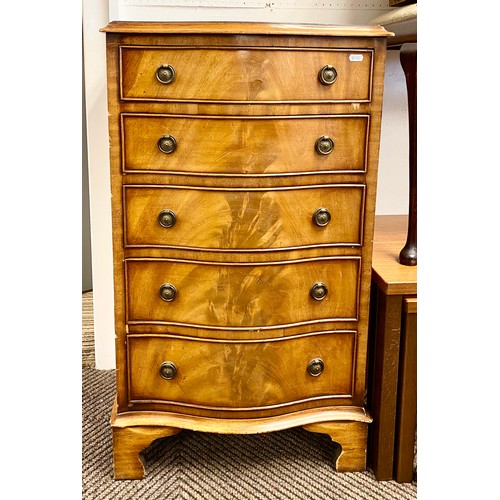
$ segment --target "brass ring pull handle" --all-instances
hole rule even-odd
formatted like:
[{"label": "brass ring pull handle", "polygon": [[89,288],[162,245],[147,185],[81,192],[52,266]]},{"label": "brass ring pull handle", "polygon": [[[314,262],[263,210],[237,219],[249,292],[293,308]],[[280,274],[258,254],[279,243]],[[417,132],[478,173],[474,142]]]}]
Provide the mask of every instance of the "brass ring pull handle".
[{"label": "brass ring pull handle", "polygon": [[334,140],[327,136],[320,136],[322,137],[318,138],[315,144],[315,149],[318,154],[327,155],[331,153],[333,151],[334,147]]},{"label": "brass ring pull handle", "polygon": [[175,298],[177,293],[177,289],[176,288],[173,284],[169,283],[166,283],[161,285],[159,292],[161,299],[168,302],[173,301]]},{"label": "brass ring pull handle", "polygon": [[163,135],[158,141],[158,147],[162,153],[168,154],[172,153],[176,150],[177,146],[177,142],[175,138],[171,135]]},{"label": "brass ring pull handle", "polygon": [[172,380],[170,379],[176,378],[175,377],[177,373],[177,368],[175,364],[170,361],[166,361],[161,364],[159,371],[161,377],[167,380]]},{"label": "brass ring pull handle", "polygon": [[316,225],[322,227],[327,226],[331,219],[331,214],[327,208],[318,208],[314,214],[313,216],[313,220]]},{"label": "brass ring pull handle", "polygon": [[311,287],[310,292],[310,296],[314,299],[319,301],[324,299],[327,295],[328,293],[328,289],[326,285],[322,282],[317,282]]},{"label": "brass ring pull handle", "polygon": [[324,85],[330,85],[334,83],[336,81],[337,77],[337,73],[336,68],[330,65],[326,65],[319,71],[318,75],[319,81]]},{"label": "brass ring pull handle", "polygon": [[307,371],[311,376],[316,377],[320,375],[324,370],[324,363],[322,359],[318,358],[313,358],[309,363],[307,367]]},{"label": "brass ring pull handle", "polygon": [[163,227],[165,228],[169,228],[175,225],[176,221],[176,216],[174,212],[166,209],[167,210],[162,210],[159,214],[157,219],[159,224]]},{"label": "brass ring pull handle", "polygon": [[156,69],[156,76],[159,82],[163,84],[168,84],[172,83],[175,79],[176,77],[176,73],[174,68],[170,65],[162,65]]}]

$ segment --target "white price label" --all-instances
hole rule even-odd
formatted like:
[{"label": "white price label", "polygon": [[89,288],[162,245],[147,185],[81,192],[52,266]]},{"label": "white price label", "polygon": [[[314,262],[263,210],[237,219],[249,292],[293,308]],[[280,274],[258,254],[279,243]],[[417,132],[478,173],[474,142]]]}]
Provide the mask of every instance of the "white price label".
[{"label": "white price label", "polygon": [[349,56],[349,60],[352,62],[359,62],[363,61],[363,55],[361,54],[350,54]]}]

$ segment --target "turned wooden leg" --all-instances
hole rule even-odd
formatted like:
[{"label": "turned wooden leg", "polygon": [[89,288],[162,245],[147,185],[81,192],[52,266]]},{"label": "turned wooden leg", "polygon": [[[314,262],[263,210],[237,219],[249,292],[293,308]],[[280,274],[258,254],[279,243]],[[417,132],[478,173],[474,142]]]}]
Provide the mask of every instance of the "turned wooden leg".
[{"label": "turned wooden leg", "polygon": [[324,422],[320,423],[309,424],[303,427],[306,431],[328,434],[333,441],[341,446],[341,451],[334,456],[334,465],[337,472],[357,472],[364,471],[366,467],[367,440],[368,424],[364,422]]},{"label": "turned wooden leg", "polygon": [[182,429],[168,427],[150,426],[135,426],[133,427],[113,428],[113,447],[114,479],[142,479],[145,474],[145,470],[141,452],[157,439],[174,435],[178,433]]},{"label": "turned wooden leg", "polygon": [[406,77],[408,97],[409,133],[409,212],[407,241],[400,253],[399,260],[402,265],[413,266],[417,265],[417,43],[409,43],[402,46],[400,53],[400,61]]}]

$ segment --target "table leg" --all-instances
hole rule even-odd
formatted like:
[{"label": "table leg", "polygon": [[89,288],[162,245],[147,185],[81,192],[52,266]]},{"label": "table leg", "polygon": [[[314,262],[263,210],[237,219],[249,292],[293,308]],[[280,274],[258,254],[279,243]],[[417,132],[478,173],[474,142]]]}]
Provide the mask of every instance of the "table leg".
[{"label": "table leg", "polygon": [[400,53],[400,61],[405,74],[407,86],[408,100],[409,130],[409,211],[407,241],[400,253],[399,260],[401,264],[411,266],[417,265],[417,43],[409,43],[402,46]]}]

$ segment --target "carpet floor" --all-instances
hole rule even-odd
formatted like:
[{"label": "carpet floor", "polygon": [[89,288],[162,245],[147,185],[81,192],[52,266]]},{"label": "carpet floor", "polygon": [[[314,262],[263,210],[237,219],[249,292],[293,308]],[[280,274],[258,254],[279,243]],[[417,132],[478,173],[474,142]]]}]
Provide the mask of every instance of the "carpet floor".
[{"label": "carpet floor", "polygon": [[174,436],[155,441],[143,453],[146,466],[146,477],[138,481],[115,481],[113,477],[112,454],[112,438],[109,419],[115,394],[115,370],[96,370],[92,348],[93,334],[91,307],[93,295],[89,292],[83,294],[84,307],[82,335],[83,344],[82,367],[82,499],[98,499],[233,500],[288,499],[345,500],[412,500],[417,498],[417,482],[401,484],[394,481],[377,482],[371,471],[338,474],[332,467],[334,445],[327,435],[310,433],[300,428],[259,435],[222,435],[184,431]]}]

